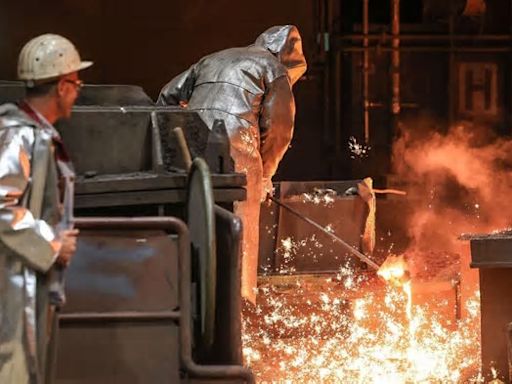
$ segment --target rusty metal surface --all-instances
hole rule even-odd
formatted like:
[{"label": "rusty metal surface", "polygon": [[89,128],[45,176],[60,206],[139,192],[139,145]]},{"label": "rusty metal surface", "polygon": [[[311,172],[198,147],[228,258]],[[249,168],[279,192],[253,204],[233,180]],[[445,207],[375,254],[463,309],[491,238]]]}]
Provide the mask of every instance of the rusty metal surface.
[{"label": "rusty metal surface", "polygon": [[493,378],[490,367],[496,368],[500,379],[509,382],[509,371],[507,345],[507,327],[512,319],[512,304],[509,298],[512,291],[512,237],[509,230],[498,233],[465,235],[461,238],[470,240],[471,252],[471,267],[479,269],[479,279],[481,311],[481,349],[483,373],[488,380]]},{"label": "rusty metal surface", "polygon": [[480,277],[481,323],[481,348],[483,373],[488,380],[494,378],[489,368],[494,366],[499,374],[498,378],[503,380],[507,383],[510,382],[507,349],[507,327],[512,318],[512,303],[509,299],[512,288],[512,282],[510,270],[503,268],[484,268],[479,271]]},{"label": "rusty metal surface", "polygon": [[[361,263],[351,256],[344,247],[334,242],[331,237],[312,227],[285,210],[281,209],[277,210],[264,204],[262,208],[262,215],[264,222],[261,229],[261,236],[268,237],[269,233],[274,239],[263,242],[260,251],[259,267],[260,273],[317,273],[337,271],[341,265],[348,264],[361,267]],[[327,227],[349,244],[360,250],[360,244],[367,212],[367,208],[362,199],[357,196],[344,196],[344,192],[349,188],[357,186],[358,181],[307,182],[279,182],[280,200],[297,211],[323,226]],[[321,199],[326,194],[336,196],[332,201]],[[287,251],[286,247],[291,245],[291,249]],[[320,199],[314,202],[315,196]],[[307,194],[311,199],[306,198]]]},{"label": "rusty metal surface", "polygon": [[[216,120],[211,132],[197,113],[174,107],[156,107],[140,87],[124,85],[91,85],[85,86],[69,120],[59,123],[58,127],[77,171],[76,190],[76,208],[112,207],[157,204],[172,204],[185,202],[186,176],[171,132],[174,127],[181,126],[185,132],[193,157],[198,156],[204,157],[212,170],[212,182],[217,202],[245,201],[246,193],[243,187],[246,183],[246,175],[234,173],[234,165],[229,153],[229,142],[224,124]],[[23,96],[24,88],[22,82],[0,82],[0,100],[16,100]]]},{"label": "rusty metal surface", "polygon": [[[186,228],[182,222],[173,218],[96,218],[92,219],[77,219],[75,225],[83,231],[75,260],[68,274],[68,303],[62,316],[58,341],[58,352],[56,367],[56,383],[137,383],[179,381],[179,332],[174,309],[178,306],[178,254],[186,259],[188,238]],[[178,231],[179,237],[170,237],[163,232],[167,228]],[[186,302],[180,309],[179,318],[183,317],[183,311],[191,311]],[[183,340],[190,343],[191,339]]]},{"label": "rusty metal surface", "polygon": [[242,234],[242,224],[241,219],[225,209],[215,205],[215,216],[217,251],[217,298],[216,323],[214,342],[210,350],[206,352],[206,356],[210,362],[243,365],[241,337],[242,333],[241,316],[241,280],[240,245]]},{"label": "rusty metal surface", "polygon": [[[143,311],[126,311],[116,306],[114,311],[108,310],[101,312],[87,310],[95,305],[92,301],[87,305],[82,305],[86,310],[74,312],[69,309],[63,314],[59,342],[59,357],[57,361],[57,383],[133,383],[180,382],[179,367],[186,372],[185,382],[194,377],[205,379],[218,379],[226,382],[239,379],[251,383],[255,382],[251,372],[236,362],[222,361],[223,365],[201,365],[194,362],[192,346],[191,277],[191,266],[188,231],[184,223],[178,219],[170,217],[147,217],[138,219],[122,218],[87,218],[77,219],[75,225],[83,231],[129,231],[126,235],[133,240],[130,231],[157,231],[170,230],[179,236],[167,238],[176,242],[179,273],[179,312],[166,310],[148,310],[146,304],[132,299],[131,304],[137,303],[138,308],[144,307]],[[239,220],[228,212],[220,212],[218,221],[223,229],[229,228],[234,231],[225,238],[227,231],[219,232],[221,244],[225,244],[231,251],[229,259],[232,264],[239,239]],[[145,272],[143,267],[140,272],[138,284],[144,286],[140,280],[153,280],[153,275]],[[232,323],[234,332],[227,338],[237,337],[238,329],[236,323]],[[237,283],[235,277],[223,290],[232,289]],[[101,268],[104,273],[115,272],[115,268]],[[234,356],[236,361],[236,354],[232,350],[227,352],[227,356]],[[232,320],[239,316],[230,311],[229,316]],[[239,310],[238,304],[230,304],[235,311]],[[233,344],[236,352],[240,344]],[[233,300],[234,296],[224,298],[229,301]],[[131,254],[139,255],[136,259],[140,258],[140,251]]]},{"label": "rusty metal surface", "polygon": [[69,152],[78,175],[124,173],[142,171],[148,171],[152,169],[152,146],[160,143],[153,143],[150,126],[150,113],[142,111],[122,111],[118,108],[114,110],[88,109],[84,110],[75,108],[71,118],[65,121],[60,122],[57,127]]},{"label": "rusty metal surface", "polygon": [[158,163],[165,165],[169,171],[172,167],[180,168],[180,164],[173,158],[169,160],[170,150],[167,146],[168,138],[168,132],[177,126],[182,126],[191,144],[193,156],[201,156],[205,154],[209,135],[209,130],[196,113],[172,107],[122,106],[118,107],[104,106],[96,106],[90,107],[78,106],[73,109],[73,113],[70,119],[60,122],[57,126],[70,153],[78,174],[88,176],[150,171],[156,172],[164,169],[155,169]]},{"label": "rusty metal surface", "polygon": [[165,321],[172,320],[178,322],[180,317],[179,311],[164,311],[146,312],[142,313],[140,312],[133,311],[129,312],[120,312],[84,313],[79,312],[67,314],[65,313],[59,315],[59,320],[61,324],[78,323],[92,323],[117,322],[142,322]]},{"label": "rusty metal surface", "polygon": [[102,322],[98,325],[83,323],[61,323],[59,339],[57,366],[55,384],[112,384],[125,384],[166,383],[179,383],[179,328],[172,322],[154,322],[150,324]]},{"label": "rusty metal surface", "polygon": [[[146,191],[120,192],[95,194],[79,195],[75,195],[75,207],[82,209],[88,208],[90,209],[102,207],[123,207],[162,204],[171,204],[182,203],[185,201],[186,189],[169,189],[167,190]],[[214,188],[214,200],[218,203],[226,203],[245,199],[246,194],[246,190],[242,188]]]},{"label": "rusty metal surface", "polygon": [[87,312],[140,311],[172,310],[178,306],[178,281],[177,250],[176,243],[163,231],[130,231],[129,237],[125,231],[102,231],[82,230],[74,259],[67,272],[66,290],[69,301],[63,309],[63,313]]},{"label": "rusty metal surface", "polygon": [[[92,178],[86,178],[82,177],[77,180],[77,185],[76,192],[79,194],[90,194],[111,192],[134,191],[150,190],[171,189],[180,189],[186,187],[187,174],[183,173],[156,174],[152,172],[137,172],[131,173],[107,175],[103,175]],[[245,176],[242,174],[214,174],[212,177],[212,184],[213,188],[235,188],[245,186]]]}]

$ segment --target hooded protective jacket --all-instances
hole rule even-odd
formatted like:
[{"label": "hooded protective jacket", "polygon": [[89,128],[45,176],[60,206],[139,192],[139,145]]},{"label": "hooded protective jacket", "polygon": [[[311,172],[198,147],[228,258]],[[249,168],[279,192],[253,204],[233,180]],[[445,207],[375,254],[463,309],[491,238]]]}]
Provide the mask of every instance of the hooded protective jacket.
[{"label": "hooded protective jacket", "polygon": [[54,141],[58,134],[49,123],[39,124],[14,104],[0,105],[0,383],[40,383],[44,364],[44,351],[46,347],[46,326],[45,322],[49,297],[47,273],[55,262],[60,246],[55,230],[61,219],[58,164],[54,156]]},{"label": "hooded protective jacket", "polygon": [[230,139],[230,151],[235,164],[235,171],[247,174],[247,201],[235,204],[235,212],[242,217],[243,223],[242,295],[254,302],[257,274],[260,201],[262,194],[263,180],[269,183],[289,145],[293,134],[295,107],[292,86],[306,71],[306,61],[302,51],[301,37],[296,27],[291,25],[271,27],[259,36],[254,44],[247,47],[227,49],[205,57],[172,80],[162,89],[158,101],[160,105],[187,105],[188,109],[197,111],[211,130],[215,119],[223,119]]}]

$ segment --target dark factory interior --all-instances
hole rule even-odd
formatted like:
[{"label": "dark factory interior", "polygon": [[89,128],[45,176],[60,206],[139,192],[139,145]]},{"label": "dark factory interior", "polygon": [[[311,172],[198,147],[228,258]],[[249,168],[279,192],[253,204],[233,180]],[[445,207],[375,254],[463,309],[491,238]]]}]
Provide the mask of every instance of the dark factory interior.
[{"label": "dark factory interior", "polygon": [[[34,37],[50,33],[65,37],[76,47],[81,59],[95,62],[90,68],[61,73],[51,81],[75,82],[77,94],[70,118],[43,121],[57,129],[75,169],[70,228],[78,228],[76,253],[64,268],[66,304],[53,308],[46,344],[33,366],[14,352],[3,353],[10,343],[0,337],[0,381],[41,384],[130,383],[392,383],[512,383],[512,268],[512,209],[508,201],[512,188],[512,0],[382,0],[138,1],[4,0],[0,5],[0,100],[28,114],[39,79],[22,78],[19,71],[22,47]],[[258,46],[260,35],[275,26],[296,26],[307,66],[294,85],[289,72],[286,77],[291,96],[290,142],[273,161],[277,168],[267,172],[266,151],[282,116],[265,118],[267,111],[287,104],[282,100],[265,103],[275,95],[266,76],[241,71],[255,83],[236,96],[226,93],[216,98],[200,88],[215,87],[215,80],[207,78],[208,60],[238,60],[236,47]],[[0,272],[7,277],[11,249],[4,220],[12,206],[30,205],[37,177],[30,173],[18,200],[13,204],[8,161],[11,129],[2,104],[0,114],[0,188]],[[238,153],[243,134],[232,132],[233,115],[256,133],[258,167]],[[186,70],[189,77],[177,87],[180,98],[193,78],[192,93],[172,104],[172,86]],[[0,330],[9,328],[1,313],[8,308],[9,292],[0,282]],[[255,119],[232,111],[249,99]],[[232,80],[228,63],[221,73]],[[35,148],[30,166],[37,172]],[[38,283],[48,278],[38,270]],[[261,71],[273,71],[268,61]],[[80,80],[65,76],[77,72]]]}]

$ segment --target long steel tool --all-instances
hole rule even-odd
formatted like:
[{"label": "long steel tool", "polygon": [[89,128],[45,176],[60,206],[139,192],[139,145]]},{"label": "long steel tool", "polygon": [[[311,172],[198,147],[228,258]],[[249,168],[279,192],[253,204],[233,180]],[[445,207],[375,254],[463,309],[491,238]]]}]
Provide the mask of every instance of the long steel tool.
[{"label": "long steel tool", "polygon": [[269,195],[268,194],[267,198],[279,206],[285,209],[299,218],[313,226],[327,235],[337,242],[344,246],[349,252],[358,258],[372,268],[377,271],[379,270],[380,266],[374,262],[354,247],[349,244],[335,234],[327,230],[322,226],[316,222],[300,213],[294,209],[275,198]]}]

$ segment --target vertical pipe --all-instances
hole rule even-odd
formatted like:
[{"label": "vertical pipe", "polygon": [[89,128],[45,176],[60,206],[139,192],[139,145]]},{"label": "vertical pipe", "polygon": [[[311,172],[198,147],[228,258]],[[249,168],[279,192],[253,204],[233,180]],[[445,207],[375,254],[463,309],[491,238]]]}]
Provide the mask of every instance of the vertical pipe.
[{"label": "vertical pipe", "polygon": [[364,135],[364,139],[365,143],[369,143],[370,139],[370,117],[369,86],[369,41],[368,37],[369,33],[369,0],[363,0],[363,62],[362,70],[363,94],[363,117]]},{"label": "vertical pipe", "polygon": [[[334,117],[335,135],[336,145],[335,150],[336,162],[335,166],[337,169],[337,163],[341,156],[343,150],[342,141],[343,126],[342,115],[343,111],[342,88],[343,75],[342,72],[342,52],[338,47],[333,51],[334,61]],[[332,13],[337,16],[342,15],[342,7],[341,2],[336,2],[332,9]],[[336,28],[333,25],[333,33],[339,36],[343,30],[341,19]]]},{"label": "vertical pipe", "polygon": [[448,81],[449,85],[448,92],[448,108],[449,124],[448,129],[451,127],[455,119],[455,67],[454,38],[454,10],[452,4],[451,8],[449,20],[449,35],[450,53],[449,51],[448,74],[449,78]]},{"label": "vertical pipe", "polygon": [[[508,99],[507,101],[508,111],[506,111],[506,115],[508,118],[507,124],[508,130],[503,130],[504,133],[510,135],[512,132],[510,127],[512,126],[512,76],[508,72],[508,83],[509,85],[507,91],[503,92]],[[509,24],[510,28],[509,31],[510,37],[512,40],[512,0],[510,0],[509,9]],[[512,62],[512,51],[508,56],[508,65],[510,69]],[[512,360],[512,355],[511,358]]]},{"label": "vertical pipe", "polygon": [[334,83],[335,91],[334,95],[335,99],[334,110],[335,140],[336,146],[335,144],[336,157],[337,159],[341,156],[342,148],[342,95],[341,90],[342,72],[341,56],[342,54],[340,50],[336,50],[334,54],[335,62],[334,75],[335,85]]},{"label": "vertical pipe", "polygon": [[[395,130],[397,128],[398,118],[400,111],[400,49],[399,51],[400,43],[400,0],[392,0],[392,21],[391,25],[392,39],[391,66],[392,99],[391,107],[391,111],[395,124]],[[395,135],[398,132],[394,131]]]},{"label": "vertical pipe", "polygon": [[322,14],[324,21],[323,29],[320,36],[320,42],[322,49],[322,56],[324,64],[323,79],[323,103],[324,136],[325,142],[328,143],[331,135],[330,112],[330,97],[329,93],[330,89],[330,64],[328,52],[328,47],[326,43],[326,37],[329,26],[328,23],[328,19],[329,7],[328,0],[324,0],[323,3],[324,5]]}]

